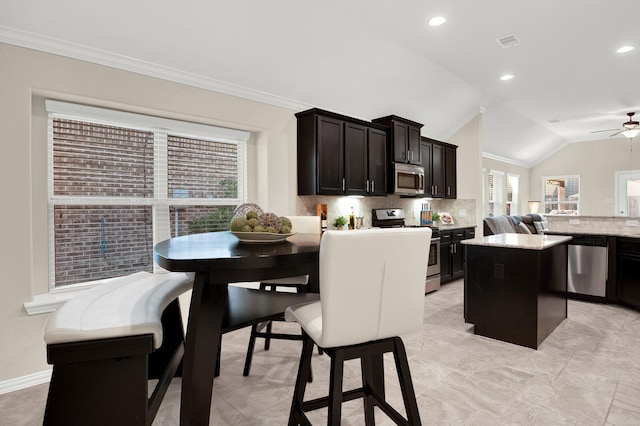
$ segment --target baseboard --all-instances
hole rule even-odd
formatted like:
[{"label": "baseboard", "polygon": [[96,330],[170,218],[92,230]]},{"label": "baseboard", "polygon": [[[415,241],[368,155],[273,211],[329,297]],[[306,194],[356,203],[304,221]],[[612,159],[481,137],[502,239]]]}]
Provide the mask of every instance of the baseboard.
[{"label": "baseboard", "polygon": [[49,382],[51,378],[52,370],[47,370],[40,372],[31,374],[0,382],[0,395],[3,394],[23,389],[33,386]]}]

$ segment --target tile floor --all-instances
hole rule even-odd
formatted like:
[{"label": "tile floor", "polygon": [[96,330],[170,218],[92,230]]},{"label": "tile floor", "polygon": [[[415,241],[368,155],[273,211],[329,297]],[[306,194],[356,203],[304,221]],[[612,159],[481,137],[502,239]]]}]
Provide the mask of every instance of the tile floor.
[{"label": "tile floor", "polygon": [[[456,281],[425,297],[424,327],[421,331],[403,337],[406,345],[423,425],[640,425],[640,312],[618,306],[569,301],[569,317],[545,340],[538,351],[474,335],[472,325],[463,323],[463,281]],[[242,371],[248,335],[247,329],[223,336],[222,373],[215,383],[211,425],[286,425],[300,347],[300,342],[275,341],[268,352],[257,348],[250,377],[242,377]],[[0,396],[0,425],[41,425],[48,384]],[[165,398],[154,425],[177,425],[179,412],[179,380],[175,380]],[[308,397],[323,396],[327,388],[328,357],[316,355],[313,362],[314,382],[308,386]],[[385,357],[388,398],[403,412],[392,359]],[[361,402],[353,401],[343,405],[343,425],[362,425]],[[349,361],[345,370],[345,387],[358,385],[360,379],[358,363]],[[326,414],[321,410],[310,415],[313,424],[325,424]],[[378,425],[393,424],[379,412]],[[291,324],[279,324],[280,328],[297,329]]]}]

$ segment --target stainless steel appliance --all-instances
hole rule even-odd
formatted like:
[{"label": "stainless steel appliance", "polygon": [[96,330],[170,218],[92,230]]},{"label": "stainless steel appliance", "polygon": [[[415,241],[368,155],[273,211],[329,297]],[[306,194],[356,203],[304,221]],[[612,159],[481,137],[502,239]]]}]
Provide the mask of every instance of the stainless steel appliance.
[{"label": "stainless steel appliance", "polygon": [[573,239],[568,244],[568,280],[567,284],[569,293],[585,296],[593,296],[602,298],[606,297],[606,283],[608,276],[608,258],[607,237],[596,235],[572,235]]},{"label": "stainless steel appliance", "polygon": [[[425,294],[436,290],[440,288],[440,244],[439,229],[431,226],[432,234],[429,256],[427,260],[427,272],[425,280]],[[372,209],[372,227],[404,227],[406,216],[403,208],[391,208],[389,209]]]},{"label": "stainless steel appliance", "polygon": [[424,169],[422,166],[400,163],[393,163],[393,193],[397,195],[411,195],[415,196],[424,194],[425,190]]}]

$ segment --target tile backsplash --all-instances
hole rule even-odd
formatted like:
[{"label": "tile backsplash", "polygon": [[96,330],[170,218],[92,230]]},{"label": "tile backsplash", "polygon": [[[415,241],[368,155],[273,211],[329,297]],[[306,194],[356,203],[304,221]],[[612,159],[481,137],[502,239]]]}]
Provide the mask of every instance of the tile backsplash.
[{"label": "tile backsplash", "polygon": [[[316,215],[316,203],[327,204],[327,213],[330,230],[335,217],[342,216],[348,217],[352,207],[356,216],[364,216],[363,227],[370,227],[372,222],[371,214],[373,208],[404,208],[407,218],[406,225],[419,225],[419,214],[423,203],[430,203],[434,212],[447,212],[451,214],[456,225],[465,226],[476,226],[475,220],[476,210],[476,200],[455,199],[451,200],[437,199],[429,200],[414,198],[404,198],[392,195],[385,197],[311,196],[297,196],[296,215]],[[465,216],[459,216],[462,210]]]}]

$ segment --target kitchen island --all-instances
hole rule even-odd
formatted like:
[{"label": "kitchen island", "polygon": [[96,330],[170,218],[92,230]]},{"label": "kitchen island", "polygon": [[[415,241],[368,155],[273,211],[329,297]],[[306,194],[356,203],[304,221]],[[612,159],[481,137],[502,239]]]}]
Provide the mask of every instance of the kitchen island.
[{"label": "kitchen island", "polygon": [[522,234],[500,234],[462,241],[465,248],[464,310],[465,322],[474,324],[474,333],[480,335],[536,349],[567,316],[567,243],[572,237],[561,236]]}]

